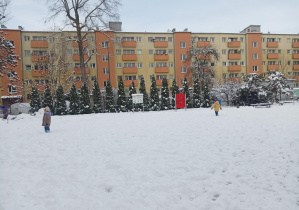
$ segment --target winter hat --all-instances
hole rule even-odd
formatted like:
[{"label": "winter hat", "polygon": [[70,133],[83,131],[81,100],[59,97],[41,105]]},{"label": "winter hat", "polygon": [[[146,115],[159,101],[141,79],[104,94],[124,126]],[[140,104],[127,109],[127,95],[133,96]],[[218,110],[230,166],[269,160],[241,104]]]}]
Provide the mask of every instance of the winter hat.
[{"label": "winter hat", "polygon": [[0,107],[3,109],[6,107],[4,106]]},{"label": "winter hat", "polygon": [[50,108],[47,106],[46,108],[45,106],[45,111],[48,112],[50,112]]}]

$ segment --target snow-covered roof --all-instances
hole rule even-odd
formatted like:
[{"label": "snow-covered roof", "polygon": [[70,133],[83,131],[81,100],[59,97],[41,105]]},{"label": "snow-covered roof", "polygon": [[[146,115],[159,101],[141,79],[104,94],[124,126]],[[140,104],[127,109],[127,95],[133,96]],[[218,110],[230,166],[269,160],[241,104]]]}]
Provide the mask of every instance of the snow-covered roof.
[{"label": "snow-covered roof", "polygon": [[1,99],[14,98],[22,98],[22,95],[12,95],[8,96],[1,96]]}]

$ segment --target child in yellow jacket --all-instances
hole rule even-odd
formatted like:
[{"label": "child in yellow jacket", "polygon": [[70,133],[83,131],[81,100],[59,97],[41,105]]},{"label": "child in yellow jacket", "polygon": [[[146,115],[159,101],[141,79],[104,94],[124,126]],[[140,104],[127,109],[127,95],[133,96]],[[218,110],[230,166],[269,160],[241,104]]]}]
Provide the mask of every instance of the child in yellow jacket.
[{"label": "child in yellow jacket", "polygon": [[219,105],[219,101],[215,101],[215,102],[212,107],[211,110],[214,108],[216,116],[218,116],[219,109],[223,110],[222,109],[222,108],[220,104]]}]

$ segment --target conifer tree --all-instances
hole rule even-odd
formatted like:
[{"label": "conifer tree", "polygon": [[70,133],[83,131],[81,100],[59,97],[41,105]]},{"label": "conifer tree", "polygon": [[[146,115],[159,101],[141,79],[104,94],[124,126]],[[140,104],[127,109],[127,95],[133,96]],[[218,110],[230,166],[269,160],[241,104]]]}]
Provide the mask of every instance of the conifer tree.
[{"label": "conifer tree", "polygon": [[70,107],[69,112],[71,115],[75,115],[80,113],[80,102],[79,97],[77,93],[77,90],[74,82],[71,87],[69,92],[70,98]]},{"label": "conifer tree", "polygon": [[203,90],[203,100],[202,107],[207,108],[211,107],[210,92],[207,85],[204,85]]},{"label": "conifer tree", "polygon": [[101,93],[98,82],[96,81],[98,80],[95,80],[93,86],[92,95],[93,93],[93,103],[94,101],[93,111],[96,113],[101,113],[102,111],[102,100]]},{"label": "conifer tree", "polygon": [[151,79],[150,97],[150,101],[151,109],[152,111],[156,111],[160,109],[159,102],[159,96],[158,89],[156,84],[156,80],[154,76],[152,76]]},{"label": "conifer tree", "polygon": [[59,115],[63,115],[67,114],[67,109],[65,99],[64,91],[62,86],[60,84],[56,90],[55,107],[55,114]]},{"label": "conifer tree", "polygon": [[199,79],[197,79],[194,81],[193,90],[193,100],[194,108],[200,108],[201,102],[200,97],[201,93],[200,88]]},{"label": "conifer tree", "polygon": [[110,80],[107,80],[106,91],[106,111],[109,112],[115,112],[114,101],[112,86],[111,85]]},{"label": "conifer tree", "polygon": [[142,95],[143,93],[143,102],[144,110],[147,111],[149,110],[149,100],[148,95],[146,91],[145,82],[143,77],[142,77],[140,82],[140,86],[139,91]]},{"label": "conifer tree", "polygon": [[41,103],[40,96],[37,89],[33,86],[32,87],[31,97],[30,108],[31,106],[30,111],[32,113],[37,112],[41,107]]},{"label": "conifer tree", "polygon": [[175,98],[176,100],[176,94],[179,94],[179,86],[178,88],[175,78],[172,83],[172,108],[174,109],[176,105]]},{"label": "conifer tree", "polygon": [[189,87],[186,76],[184,79],[183,86],[183,91],[186,96],[186,104],[187,108],[192,108],[191,98],[189,90]]},{"label": "conifer tree", "polygon": [[170,109],[169,91],[167,79],[165,78],[163,78],[162,81],[161,96],[161,110],[166,110]]},{"label": "conifer tree", "polygon": [[83,86],[82,84],[81,89],[80,106],[80,113],[83,114],[90,114],[92,112],[91,107],[89,93],[88,87],[86,82],[83,82]]},{"label": "conifer tree", "polygon": [[50,89],[49,85],[46,85],[45,89],[44,94],[43,104],[42,107],[46,107],[48,106],[52,112],[53,110],[53,100],[51,92],[51,87]]},{"label": "conifer tree", "polygon": [[118,85],[118,98],[117,100],[118,110],[122,112],[126,112],[127,111],[126,108],[126,97],[124,88],[124,84],[122,78],[120,78],[118,82],[119,82]]},{"label": "conifer tree", "polygon": [[[132,85],[129,86],[129,96],[127,105],[127,109],[128,111],[132,111],[133,107],[133,105],[132,94],[136,94],[136,89],[134,81],[133,80]],[[134,108],[136,108],[135,106],[138,104],[134,105]]]}]

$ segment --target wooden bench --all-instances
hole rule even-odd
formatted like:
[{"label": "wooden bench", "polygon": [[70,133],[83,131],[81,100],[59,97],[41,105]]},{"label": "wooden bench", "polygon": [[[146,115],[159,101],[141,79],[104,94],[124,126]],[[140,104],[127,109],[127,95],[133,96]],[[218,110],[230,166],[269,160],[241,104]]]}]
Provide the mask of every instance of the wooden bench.
[{"label": "wooden bench", "polygon": [[260,108],[263,107],[270,108],[271,104],[269,103],[260,103],[256,104],[252,104],[250,105],[256,108]]}]

